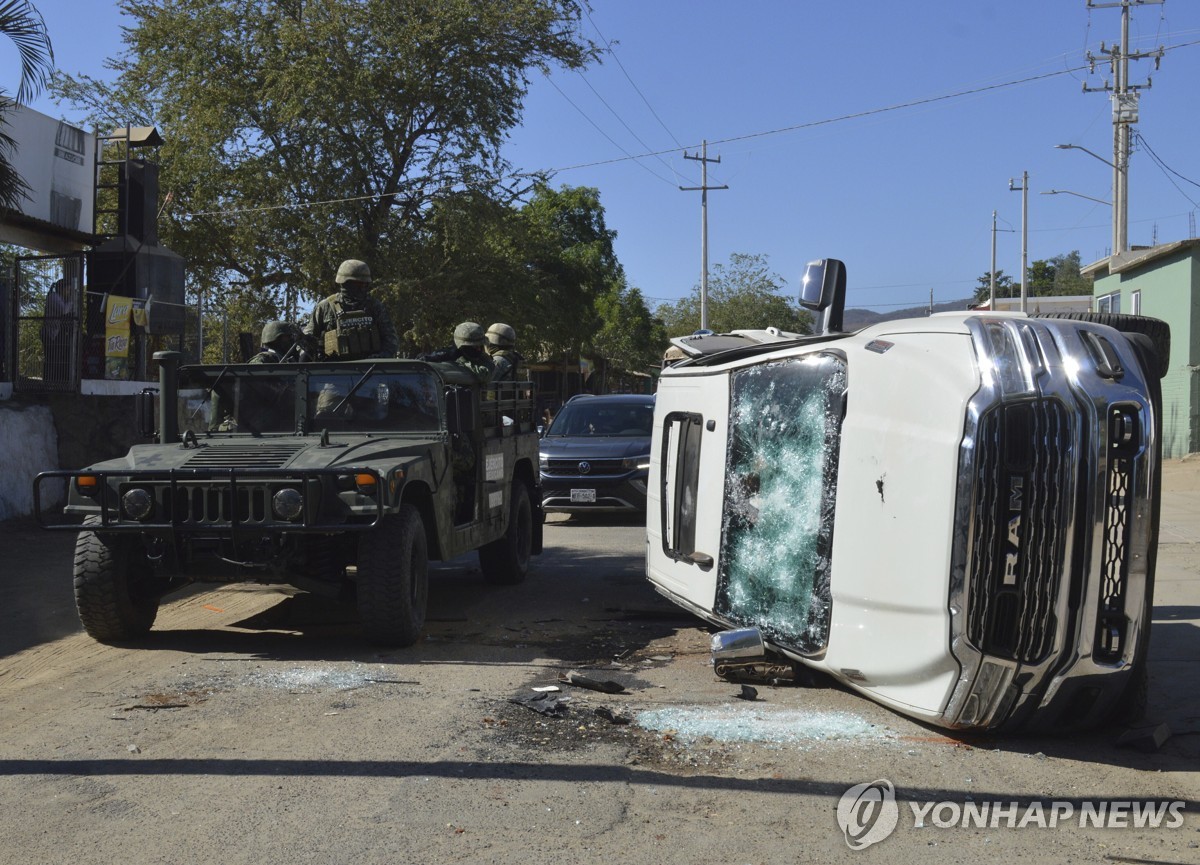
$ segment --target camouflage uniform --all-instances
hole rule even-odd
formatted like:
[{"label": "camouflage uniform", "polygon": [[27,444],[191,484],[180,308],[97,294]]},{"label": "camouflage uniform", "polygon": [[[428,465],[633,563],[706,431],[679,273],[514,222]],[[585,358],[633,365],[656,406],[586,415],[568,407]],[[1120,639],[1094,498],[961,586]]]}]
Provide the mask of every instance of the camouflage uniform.
[{"label": "camouflage uniform", "polygon": [[369,295],[371,279],[369,269],[365,263],[355,260],[348,260],[340,265],[336,281],[343,288],[318,303],[304,331],[315,338],[326,357],[342,360],[351,360],[369,357],[396,357],[399,347],[398,335],[388,313],[380,302]]},{"label": "camouflage uniform", "polygon": [[259,353],[250,359],[249,364],[280,363],[286,356],[289,361],[300,361],[302,352],[291,352],[303,338],[303,332],[294,323],[283,321],[271,321],[264,326],[261,336],[261,347]]},{"label": "camouflage uniform", "polygon": [[470,370],[482,384],[490,380],[494,370],[494,365],[484,349],[484,336],[482,327],[475,322],[463,322],[456,327],[454,334],[454,350],[444,349],[427,356],[425,359],[437,361],[452,361]]}]

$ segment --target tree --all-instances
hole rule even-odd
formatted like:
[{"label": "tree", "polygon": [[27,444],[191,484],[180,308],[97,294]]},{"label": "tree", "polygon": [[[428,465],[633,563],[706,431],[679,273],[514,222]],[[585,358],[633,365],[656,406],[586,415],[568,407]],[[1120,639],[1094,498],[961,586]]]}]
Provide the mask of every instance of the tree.
[{"label": "tree", "polygon": [[[709,279],[708,306],[708,328],[717,332],[726,332],[736,329],[757,329],[774,326],[789,332],[808,333],[812,325],[811,315],[799,307],[797,303],[779,293],[787,286],[782,277],[770,270],[767,256],[760,254],[732,253],[728,265],[716,264]],[[674,303],[660,306],[657,311],[670,337],[691,333],[700,326],[700,287],[696,285],[691,295]]]},{"label": "tree", "polygon": [[[975,291],[974,302],[979,304],[989,301],[991,294],[991,284],[992,274],[989,270],[977,279],[977,286]],[[996,294],[998,298],[1012,296],[1014,288],[1013,279],[1000,269],[995,272]]]},{"label": "tree", "polygon": [[598,299],[596,304],[601,326],[592,341],[592,348],[617,368],[629,371],[644,371],[648,367],[658,367],[667,342],[667,335],[663,323],[652,316],[639,289],[614,285]]},{"label": "tree", "polygon": [[[21,76],[16,98],[16,103],[25,103],[37,95],[47,85],[54,63],[53,49],[42,16],[29,0],[4,0],[0,5],[0,34],[12,39],[16,46],[21,60]],[[0,88],[0,207],[18,210],[28,193],[28,187],[9,160],[16,148],[16,143],[3,129],[7,124],[6,115],[12,103]]]},{"label": "tree", "polygon": [[1073,295],[1091,295],[1093,291],[1093,281],[1080,273],[1081,268],[1080,251],[1076,250],[1066,254],[1061,254],[1050,259],[1055,269],[1053,293],[1060,296]]},{"label": "tree", "polygon": [[1045,296],[1050,296],[1054,295],[1054,289],[1057,269],[1052,260],[1035,260],[1029,266],[1029,275],[1026,288],[1026,297]]},{"label": "tree", "polygon": [[530,69],[555,63],[578,70],[597,57],[597,48],[578,34],[579,5],[573,0],[306,0],[119,0],[127,19],[124,54],[108,65],[118,75],[112,87],[86,77],[59,77],[55,94],[90,111],[96,126],[154,123],[166,142],[160,150],[161,184],[174,198],[160,231],[164,244],[185,257],[192,277],[210,285],[243,280],[259,291],[284,286],[311,300],[329,293],[338,262],[350,257],[367,260],[380,284],[409,277],[405,265],[437,200],[466,191],[501,196],[512,179],[499,151],[506,132],[519,122]]}]

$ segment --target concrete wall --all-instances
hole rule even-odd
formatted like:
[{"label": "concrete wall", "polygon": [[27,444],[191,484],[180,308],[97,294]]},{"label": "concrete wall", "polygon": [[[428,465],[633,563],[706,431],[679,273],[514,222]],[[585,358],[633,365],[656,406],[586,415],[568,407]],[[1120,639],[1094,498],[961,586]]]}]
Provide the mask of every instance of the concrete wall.
[{"label": "concrete wall", "polygon": [[[33,511],[33,479],[39,472],[57,469],[76,469],[103,460],[122,456],[137,439],[133,397],[61,395],[0,400],[0,467],[0,520],[31,515]],[[66,487],[59,483],[43,487],[43,500],[52,504],[61,503]]]}]

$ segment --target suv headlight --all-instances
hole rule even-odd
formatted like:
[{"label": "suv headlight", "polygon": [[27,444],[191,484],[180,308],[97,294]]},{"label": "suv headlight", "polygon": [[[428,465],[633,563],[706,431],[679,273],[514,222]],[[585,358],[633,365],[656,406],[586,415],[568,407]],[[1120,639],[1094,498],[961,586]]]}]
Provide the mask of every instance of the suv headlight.
[{"label": "suv headlight", "polygon": [[539,468],[544,469],[548,468],[549,464],[549,458],[544,454],[539,452]]},{"label": "suv headlight", "polygon": [[630,470],[636,469],[639,470],[648,470],[650,466],[650,455],[646,454],[640,456],[623,458],[621,464],[623,469]]}]

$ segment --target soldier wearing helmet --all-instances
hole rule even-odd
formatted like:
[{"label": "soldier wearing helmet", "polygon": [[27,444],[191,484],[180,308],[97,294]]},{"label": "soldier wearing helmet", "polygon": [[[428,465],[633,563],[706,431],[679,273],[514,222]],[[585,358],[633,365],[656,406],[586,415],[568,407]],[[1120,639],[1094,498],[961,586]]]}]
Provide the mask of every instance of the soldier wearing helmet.
[{"label": "soldier wearing helmet", "polygon": [[524,360],[522,355],[516,351],[516,330],[509,325],[502,323],[493,323],[485,333],[485,348],[495,367],[491,380],[498,382],[513,382],[526,380],[526,371],[520,367]]},{"label": "soldier wearing helmet", "polygon": [[249,362],[254,364],[305,361],[313,359],[304,346],[308,339],[298,326],[288,321],[271,321],[264,326],[261,335],[261,349]]},{"label": "soldier wearing helmet", "polygon": [[474,372],[481,382],[486,382],[491,378],[495,366],[485,350],[485,335],[482,327],[474,322],[463,322],[456,327],[454,333],[454,341],[456,352],[456,362]]},{"label": "soldier wearing helmet", "polygon": [[318,302],[305,329],[306,333],[316,338],[319,347],[328,359],[351,360],[372,357],[396,357],[399,347],[399,340],[394,326],[387,312],[378,300],[370,296],[371,272],[365,261],[345,260],[339,267],[335,279],[340,291]]}]

